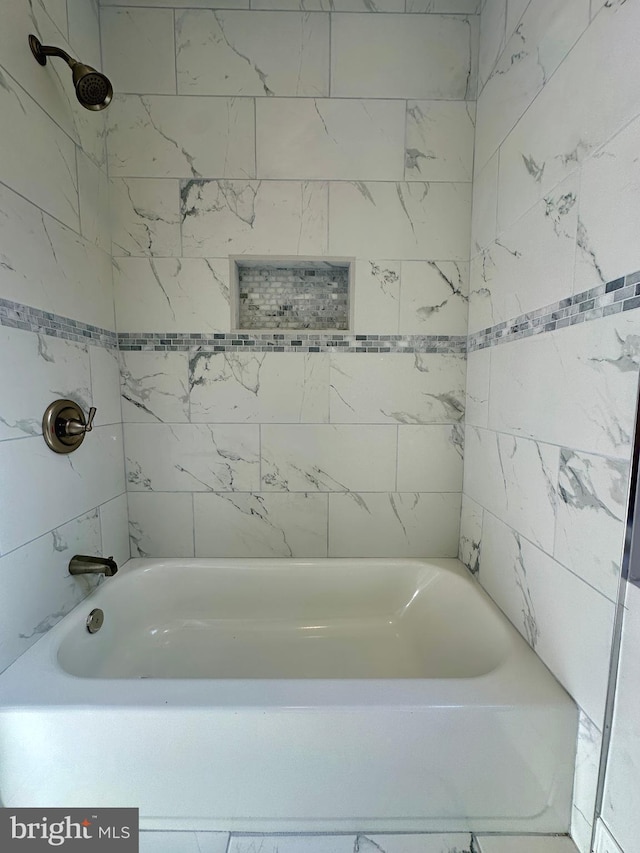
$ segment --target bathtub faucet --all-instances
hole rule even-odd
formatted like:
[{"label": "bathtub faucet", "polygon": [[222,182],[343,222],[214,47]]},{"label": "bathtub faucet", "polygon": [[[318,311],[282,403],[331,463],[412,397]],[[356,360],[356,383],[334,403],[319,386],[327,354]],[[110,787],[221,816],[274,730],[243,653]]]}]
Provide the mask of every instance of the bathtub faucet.
[{"label": "bathtub faucet", "polygon": [[92,574],[103,574],[108,577],[115,575],[118,570],[118,566],[112,557],[106,558],[83,555],[75,555],[71,560],[69,564],[69,572],[71,575]]}]

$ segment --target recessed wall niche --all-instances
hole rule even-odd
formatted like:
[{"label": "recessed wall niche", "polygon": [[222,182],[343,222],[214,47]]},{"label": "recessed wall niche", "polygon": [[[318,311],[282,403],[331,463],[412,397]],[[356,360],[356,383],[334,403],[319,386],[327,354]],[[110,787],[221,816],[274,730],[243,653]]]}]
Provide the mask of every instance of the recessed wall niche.
[{"label": "recessed wall niche", "polygon": [[350,329],[351,283],[353,279],[353,259],[301,258],[250,258],[244,257],[231,258],[231,277],[234,295],[232,302],[234,314],[232,320],[234,328],[240,330],[325,330],[346,331]]}]

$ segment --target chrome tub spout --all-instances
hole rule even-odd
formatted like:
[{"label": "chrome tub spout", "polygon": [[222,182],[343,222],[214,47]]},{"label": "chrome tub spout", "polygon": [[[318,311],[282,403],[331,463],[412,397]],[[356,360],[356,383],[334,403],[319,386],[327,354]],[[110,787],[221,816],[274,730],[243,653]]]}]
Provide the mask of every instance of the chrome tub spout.
[{"label": "chrome tub spout", "polygon": [[118,570],[118,566],[112,557],[106,558],[84,555],[75,555],[71,560],[69,564],[69,572],[71,575],[92,574],[103,574],[108,577],[115,575]]}]

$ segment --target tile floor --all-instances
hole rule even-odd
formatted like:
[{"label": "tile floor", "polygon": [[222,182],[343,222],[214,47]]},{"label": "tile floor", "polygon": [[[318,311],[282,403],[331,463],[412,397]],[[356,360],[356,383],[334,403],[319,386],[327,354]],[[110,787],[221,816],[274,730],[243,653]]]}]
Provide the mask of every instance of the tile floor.
[{"label": "tile floor", "polygon": [[219,832],[161,832],[143,831],[140,835],[140,853],[578,853],[573,843],[567,836],[492,836],[486,835],[472,836],[467,833],[437,834],[361,835],[255,835]]}]

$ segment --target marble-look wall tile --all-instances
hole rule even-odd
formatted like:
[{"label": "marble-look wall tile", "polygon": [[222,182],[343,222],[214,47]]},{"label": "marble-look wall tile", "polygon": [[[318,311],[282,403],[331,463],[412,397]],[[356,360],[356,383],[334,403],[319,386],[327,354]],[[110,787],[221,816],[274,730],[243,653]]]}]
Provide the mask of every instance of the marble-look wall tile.
[{"label": "marble-look wall tile", "polygon": [[466,399],[465,404],[465,424],[481,427],[487,427],[489,415],[489,401],[491,374],[491,348],[488,348],[467,353]]},{"label": "marble-look wall tile", "polygon": [[380,491],[373,494],[329,494],[329,557],[342,557],[452,557],[457,556],[461,497],[459,493],[424,494],[412,493],[384,493]]},{"label": "marble-look wall tile", "polygon": [[478,835],[476,839],[476,853],[576,853],[572,839],[567,836],[507,835],[488,836]]},{"label": "marble-look wall tile", "polygon": [[399,332],[403,334],[438,335],[466,335],[468,323],[469,264],[465,262],[433,261],[403,261],[400,307]]},{"label": "marble-look wall tile", "polygon": [[[0,553],[4,554],[55,528],[86,511],[87,506],[95,507],[125,492],[123,464],[122,429],[120,425],[96,427],[86,442],[71,456],[62,456],[52,453],[40,436],[10,441],[0,442],[0,482],[12,484],[11,501],[7,501],[0,516]],[[60,500],[60,494],[65,494],[65,501]]]},{"label": "marble-look wall tile", "polygon": [[178,93],[194,95],[236,95],[322,97],[329,94],[329,15],[309,12],[285,12],[185,10],[176,14],[176,38]]},{"label": "marble-look wall tile", "polygon": [[56,398],[70,398],[76,400],[86,411],[91,402],[91,380],[89,358],[87,347],[74,342],[0,326],[0,420],[0,441],[42,435],[42,416],[47,406]]},{"label": "marble-look wall tile", "polygon": [[549,553],[553,553],[559,458],[559,448],[537,442],[467,426],[465,444],[464,493]]},{"label": "marble-look wall tile", "polygon": [[129,538],[132,557],[167,557],[195,557],[194,544],[194,528],[193,497],[192,493],[145,493],[129,491],[128,495],[129,509]]},{"label": "marble-look wall tile", "polygon": [[460,529],[460,537],[458,557],[463,564],[474,574],[479,573],[482,543],[483,508],[465,494],[462,497]]},{"label": "marble-look wall tile", "polygon": [[[65,0],[45,3],[39,2],[4,2],[2,9],[2,27],[0,31],[0,52],[3,67],[14,81],[50,116],[58,127],[40,134],[36,129],[30,132],[32,140],[18,139],[18,148],[13,147],[14,152],[19,150],[25,157],[22,165],[30,162],[27,150],[31,154],[37,149],[42,155],[46,142],[53,148],[51,140],[58,137],[59,128],[75,142],[100,166],[105,163],[104,138],[104,119],[100,114],[87,112],[77,101],[69,70],[64,63],[50,61],[44,69],[35,61],[27,44],[27,36],[32,32],[45,44],[55,44],[73,55],[79,55],[85,62],[100,67],[99,40],[95,41],[97,18],[91,20],[96,10],[92,0],[84,1],[82,42],[79,46],[77,12],[70,7],[70,20],[73,24],[73,46],[67,42],[67,30],[59,28],[55,23],[56,7],[60,6],[66,20]],[[20,119],[30,123],[26,112]],[[56,156],[54,150],[42,156]],[[46,192],[47,184],[40,187],[40,192]],[[46,170],[43,164],[34,168]],[[40,130],[46,126],[44,121]]]},{"label": "marble-look wall tile", "polygon": [[128,506],[127,493],[123,494],[101,505],[99,511],[102,545],[101,556],[112,556],[120,568],[130,557],[130,547],[127,533],[128,525]]},{"label": "marble-look wall tile", "polygon": [[[271,98],[256,100],[256,126],[257,178],[268,179],[395,180],[403,180],[405,133],[404,128],[405,106],[401,101],[334,99]],[[442,132],[451,139],[452,130],[444,127]]]},{"label": "marble-look wall tile", "polygon": [[[405,166],[404,180],[465,182],[472,180],[475,125],[475,103],[467,101],[408,101],[406,107]],[[352,179],[359,176],[354,174],[348,176]]]},{"label": "marble-look wall tile", "polygon": [[389,425],[280,425],[266,424],[261,427],[262,447],[262,476],[263,490],[301,492],[314,491],[359,491],[363,492],[394,491],[396,480],[397,427]]},{"label": "marble-look wall tile", "polygon": [[294,10],[336,12],[405,12],[404,0],[252,0],[251,5],[252,9]]},{"label": "marble-look wall tile", "polygon": [[625,534],[629,469],[627,461],[585,454],[562,448],[560,454],[557,513],[554,555],[556,559],[612,600],[616,599],[621,567],[622,549]]},{"label": "marble-look wall tile", "polygon": [[326,423],[329,419],[329,354],[261,353],[215,353],[196,351],[189,356],[189,384],[191,421],[209,423],[229,421],[259,423]]},{"label": "marble-look wall tile", "polygon": [[472,263],[469,308],[469,328],[471,332],[493,325],[560,300],[573,291],[573,284],[578,216],[578,184],[576,176],[572,176],[550,193],[478,255]]},{"label": "marble-look wall tile", "polygon": [[560,4],[552,0],[532,0],[512,36],[508,40],[502,54],[488,78],[479,98],[475,156],[477,166],[482,167],[502,142],[555,71],[589,24],[589,0],[567,0]]},{"label": "marble-look wall tile", "polygon": [[209,98],[130,94],[115,96],[107,114],[109,149],[109,172],[112,177],[166,177],[189,178],[211,177],[252,178],[255,172],[254,127],[254,107],[250,98]]},{"label": "marble-look wall tile", "polygon": [[101,13],[102,48],[104,53],[104,71],[110,78],[115,91],[119,93],[176,94],[176,78],[174,32],[174,18],[172,9],[106,8]]},{"label": "marble-look wall tile", "polygon": [[68,563],[75,553],[101,555],[100,521],[96,509],[52,531],[19,549],[0,558],[0,622],[2,626],[0,637],[0,672],[24,652],[85,597],[95,582],[87,581],[87,577],[75,578],[68,574]]},{"label": "marble-look wall tile", "polygon": [[407,0],[406,7],[406,13],[427,13],[464,14],[474,15],[480,13],[481,0]]},{"label": "marble-look wall tile", "polygon": [[129,491],[185,492],[210,491],[249,491],[258,489],[260,476],[259,441],[259,429],[258,425],[142,424],[125,423],[127,483]]},{"label": "marble-look wall tile", "polygon": [[425,258],[467,261],[469,256],[471,185],[467,183],[377,183],[345,182],[331,184],[329,210],[329,249],[331,254],[362,257],[383,257],[421,260]]},{"label": "marble-look wall tile", "polygon": [[353,332],[366,334],[397,334],[399,330],[401,263],[397,261],[364,259],[356,261],[354,278],[352,284]]},{"label": "marble-look wall tile", "polygon": [[[307,836],[303,838],[294,836],[276,835],[266,839],[258,839],[258,845],[263,846],[259,853],[271,853],[277,851],[281,853],[353,853],[355,836],[339,835]],[[230,841],[228,853],[256,853],[256,837],[232,834]]]},{"label": "marble-look wall tile", "polygon": [[82,61],[98,68],[101,64],[100,19],[99,0],[67,0],[69,42],[76,55],[82,57]]},{"label": "marble-look wall tile", "polygon": [[575,289],[579,291],[610,281],[640,268],[640,250],[638,246],[637,235],[640,228],[640,159],[638,155],[638,140],[640,136],[640,118],[638,118],[584,162],[581,174],[578,244],[576,260]]},{"label": "marble-look wall tile", "polygon": [[[640,833],[640,791],[637,784],[637,769],[640,764],[640,736],[637,723],[640,698],[640,671],[637,664],[637,652],[640,645],[640,588],[627,583],[620,659],[616,692],[616,700],[605,785],[602,818],[614,833],[625,853],[633,851]],[[613,853],[612,847],[600,847],[597,853]],[[606,8],[601,14],[607,14]]]},{"label": "marble-look wall tile", "polygon": [[0,185],[0,228],[2,232],[0,297],[65,316],[103,328],[114,329],[111,263],[109,256],[71,230],[7,188]]},{"label": "marble-look wall tile", "polygon": [[106,252],[111,253],[111,241],[109,217],[109,182],[106,173],[89,159],[80,149],[77,155],[80,231],[86,240]]},{"label": "marble-look wall tile", "polygon": [[596,726],[602,726],[608,679],[609,655],[614,613],[614,604],[560,565],[490,513],[484,512],[482,546],[479,576],[481,583]]},{"label": "marble-look wall tile", "polygon": [[356,97],[461,100],[474,97],[474,66],[473,59],[475,34],[473,18],[431,15],[427,16],[350,14],[335,16],[332,25],[331,60],[331,94],[335,97]]},{"label": "marble-look wall tile", "polygon": [[229,286],[229,260],[197,258],[117,258],[114,265],[114,286],[117,322],[119,332],[151,331],[158,330],[165,332],[222,332],[230,330]]},{"label": "marble-look wall tile", "polygon": [[475,172],[473,186],[472,216],[471,227],[471,258],[494,241],[497,235],[498,170],[499,157],[497,152],[485,165],[480,171]]},{"label": "marble-look wall tile", "polygon": [[489,407],[489,426],[493,429],[512,432],[578,450],[628,458],[630,451],[638,371],[638,320],[632,311],[593,322],[583,323],[493,348],[491,357],[492,365],[491,395]]},{"label": "marble-look wall tile", "polygon": [[[593,850],[594,853],[625,853],[619,845],[602,818],[597,818]],[[621,0],[609,0],[612,2],[618,2]]]},{"label": "marble-look wall tile", "polygon": [[280,494],[264,493],[260,494],[197,494],[194,499],[195,525],[195,552],[197,557],[259,557],[310,558],[327,556],[328,495],[312,493]]},{"label": "marble-look wall tile", "polygon": [[122,418],[124,422],[179,423],[189,421],[188,352],[120,352],[121,369]]},{"label": "marble-look wall tile", "polygon": [[114,255],[150,256],[181,256],[180,216],[180,189],[178,180],[160,179],[113,178],[110,183],[111,230]]},{"label": "marble-look wall tile", "polygon": [[[634,82],[640,73],[640,55],[628,34],[640,29],[640,8],[635,2],[606,7],[602,10],[502,145],[500,156],[499,202],[499,230],[506,228],[569,174],[577,168],[589,153],[597,148],[640,112],[640,98]],[[611,44],[616,44],[616,51],[611,51]]]},{"label": "marble-look wall tile", "polygon": [[[136,6],[144,7],[148,6],[155,7],[175,7],[182,8],[188,5],[189,8],[211,8],[212,4],[212,0],[177,0],[135,0]],[[221,0],[224,4],[224,8],[230,9],[241,8],[249,9],[250,0]],[[101,0],[101,5],[108,6],[127,6],[131,5],[131,0]]]},{"label": "marble-look wall tile", "polygon": [[598,780],[600,755],[602,740],[602,733],[589,718],[581,710],[579,720],[576,763],[574,782],[571,835],[580,853],[590,853],[591,832],[596,799],[596,792]]},{"label": "marble-look wall tile", "polygon": [[464,441],[464,434],[461,425],[407,425],[399,427],[398,436],[397,488],[399,492],[460,492],[462,488]]},{"label": "marble-look wall tile", "polygon": [[[323,182],[270,181],[266,182],[234,181],[205,181],[191,180],[182,184],[183,252],[185,256],[219,257],[231,254],[322,255],[327,253],[327,227],[328,185]],[[355,245],[350,245],[347,255],[354,256]]]},{"label": "marble-look wall tile", "polygon": [[79,232],[79,209],[76,164],[76,151],[74,143],[48,116],[15,81],[0,69],[0,112],[3,117],[3,131],[0,137],[0,181],[33,202],[72,229]]},{"label": "marble-look wall tile", "polygon": [[356,358],[351,354],[331,354],[330,417],[332,423],[390,423],[401,424],[458,423],[464,416],[465,356],[438,354],[411,354],[394,353],[375,355],[371,354],[364,358]]},{"label": "marble-look wall tile", "polygon": [[98,346],[89,346],[89,360],[91,371],[91,401],[97,410],[94,421],[94,426],[98,426],[118,424],[122,423],[122,413],[119,383],[119,360],[117,350]]},{"label": "marble-look wall tile", "polygon": [[507,40],[511,36],[521,19],[523,14],[530,4],[530,0],[507,0],[506,33]]},{"label": "marble-look wall tile", "polygon": [[479,97],[505,46],[506,32],[507,0],[485,0],[482,10],[480,21],[479,60],[478,79]]}]

